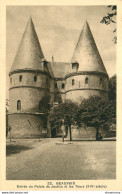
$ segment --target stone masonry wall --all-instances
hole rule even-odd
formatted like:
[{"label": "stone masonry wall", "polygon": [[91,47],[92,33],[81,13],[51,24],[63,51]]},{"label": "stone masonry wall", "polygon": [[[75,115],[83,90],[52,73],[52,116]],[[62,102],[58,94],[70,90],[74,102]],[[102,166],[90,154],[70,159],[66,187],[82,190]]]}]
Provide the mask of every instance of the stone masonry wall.
[{"label": "stone masonry wall", "polygon": [[[12,130],[11,131],[11,135],[13,139],[18,138],[22,139],[31,138],[48,137],[50,136],[50,132],[48,131],[45,122],[44,124],[45,120],[44,119],[37,115],[34,115],[16,114],[14,115],[9,115],[8,119],[9,125],[10,125]],[[9,131],[7,138],[10,138],[10,133]]]}]

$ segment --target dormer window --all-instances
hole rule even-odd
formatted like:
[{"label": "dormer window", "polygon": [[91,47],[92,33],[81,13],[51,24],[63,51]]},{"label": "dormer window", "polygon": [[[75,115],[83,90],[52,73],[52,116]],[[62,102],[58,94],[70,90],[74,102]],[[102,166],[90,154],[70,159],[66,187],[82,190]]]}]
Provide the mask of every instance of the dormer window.
[{"label": "dormer window", "polygon": [[75,83],[75,80],[73,78],[72,80],[72,85],[76,84]]},{"label": "dormer window", "polygon": [[78,70],[79,65],[76,61],[76,63],[72,63],[72,69],[74,69]]},{"label": "dormer window", "polygon": [[42,65],[43,71],[46,67],[47,69],[47,62],[44,58],[40,61],[42,62]]},{"label": "dormer window", "polygon": [[76,66],[74,62],[72,65],[72,69],[75,69]]},{"label": "dormer window", "polygon": [[34,82],[38,81],[37,80],[37,76],[34,76]]},{"label": "dormer window", "polygon": [[46,69],[47,65],[47,62],[45,60],[44,62],[44,66]]},{"label": "dormer window", "polygon": [[65,84],[63,82],[61,87],[62,87],[63,90],[65,88]]},{"label": "dormer window", "polygon": [[88,84],[88,76],[85,80],[85,84]]},{"label": "dormer window", "polygon": [[19,78],[19,82],[23,81],[22,80],[22,75],[20,75]]}]

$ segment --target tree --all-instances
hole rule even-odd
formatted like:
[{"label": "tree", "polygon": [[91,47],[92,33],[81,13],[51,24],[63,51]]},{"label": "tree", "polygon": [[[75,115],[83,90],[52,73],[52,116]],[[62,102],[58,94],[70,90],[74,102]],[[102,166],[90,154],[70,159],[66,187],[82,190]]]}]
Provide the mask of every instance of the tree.
[{"label": "tree", "polygon": [[112,113],[113,113],[111,117],[112,118],[111,123],[111,127],[113,123],[114,125],[112,126],[115,126],[116,122],[116,75],[112,76],[109,80],[109,88],[108,92],[109,102],[111,109]]},{"label": "tree", "polygon": [[109,91],[108,92],[109,100],[113,100],[116,101],[116,75],[115,75],[111,77],[109,81]]},{"label": "tree", "polygon": [[70,135],[70,141],[72,140],[71,125],[75,124],[76,120],[78,107],[77,103],[73,102],[70,100],[66,100],[66,101],[60,104],[56,107],[55,107],[50,111],[49,115],[49,119],[51,123],[53,128],[60,128],[61,124],[62,124],[62,120],[64,120],[64,125],[67,126],[68,126]]},{"label": "tree", "polygon": [[10,133],[10,143],[11,141],[11,131],[12,129],[10,125],[9,124],[8,120],[9,106],[9,101],[10,100],[6,99],[6,138],[8,134],[9,131]]},{"label": "tree", "polygon": [[7,137],[9,129],[8,120],[8,113],[9,101],[10,100],[6,99],[6,137]]},{"label": "tree", "polygon": [[[116,23],[117,8],[117,6],[115,5],[110,5],[106,7],[110,8],[108,9],[111,11],[107,14],[109,15],[104,16],[101,21],[100,23],[104,23],[104,24],[108,25],[112,23]],[[115,44],[116,42],[117,44],[117,36],[115,35],[113,40]],[[113,31],[113,33],[116,33],[117,29],[115,28]]]},{"label": "tree", "polygon": [[96,140],[100,139],[99,138],[99,129],[102,128],[108,128],[112,122],[115,122],[115,117],[116,113],[115,104],[113,106],[109,101],[108,99],[106,100],[98,96],[92,96],[87,99],[84,99],[81,103],[79,107],[79,110],[77,116],[80,124],[84,123],[87,127],[95,127],[96,129]]}]

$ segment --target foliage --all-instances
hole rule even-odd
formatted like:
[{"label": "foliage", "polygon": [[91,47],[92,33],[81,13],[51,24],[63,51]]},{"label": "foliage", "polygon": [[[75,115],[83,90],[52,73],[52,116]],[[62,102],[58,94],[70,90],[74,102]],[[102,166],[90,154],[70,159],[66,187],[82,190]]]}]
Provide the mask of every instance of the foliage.
[{"label": "foliage", "polygon": [[8,122],[8,111],[9,105],[9,101],[10,100],[6,99],[6,137],[7,137],[9,129]]},{"label": "foliage", "polygon": [[[117,6],[115,5],[109,5],[108,7],[110,11],[108,14],[109,15],[104,16],[101,21],[100,23],[104,23],[104,24],[108,25],[112,23],[116,23],[117,8]],[[117,43],[117,36],[114,36],[114,40],[113,38],[114,43]],[[113,31],[115,34],[117,30],[116,31],[116,27]]]},{"label": "foliage", "polygon": [[55,127],[61,123],[61,120],[64,119],[64,124],[68,126],[73,124],[75,123],[76,115],[77,108],[78,108],[76,103],[73,102],[69,100],[66,100],[66,101],[60,104],[56,107],[53,108],[50,112],[49,116],[49,120],[55,124]]},{"label": "foliage", "polygon": [[[73,102],[70,100],[66,100],[66,101],[60,104],[56,107],[52,108],[52,109],[49,114],[49,120],[51,123],[52,127],[57,128],[59,128],[60,127],[62,123],[62,118],[64,121],[64,125],[68,126],[71,131],[71,125],[75,124],[77,115],[78,105],[74,102]],[[71,137],[70,135],[70,139],[71,141]],[[70,134],[71,136],[71,133]]]},{"label": "foliage", "polygon": [[6,111],[8,111],[9,105],[9,101],[10,100],[6,99]]},{"label": "foliage", "polygon": [[113,124],[116,124],[116,100],[110,100],[108,104],[107,111],[108,109],[108,122],[109,126]]},{"label": "foliage", "polygon": [[84,123],[86,124],[86,126],[94,127],[99,128],[102,124],[104,120],[105,122],[105,116],[104,111],[103,111],[106,106],[107,101],[106,101],[100,97],[96,96],[92,96],[88,99],[84,99],[79,108],[79,116],[80,116],[79,120]]},{"label": "foliage", "polygon": [[[6,138],[8,134],[8,132],[11,132],[12,128],[11,127],[8,123],[8,119],[9,107],[9,101],[10,100],[6,99]],[[11,142],[11,139],[10,140]]]},{"label": "foliage", "polygon": [[64,124],[69,127],[70,131],[70,140],[72,140],[71,133],[71,125],[75,125],[74,124],[80,127],[81,126],[85,124],[88,127],[95,127],[96,129],[96,139],[99,134],[99,129],[101,128],[108,129],[111,124],[115,124],[116,122],[116,101],[111,99],[112,100],[102,98],[98,96],[91,96],[87,99],[85,99],[79,104],[78,104],[69,100],[67,100],[51,110],[49,114],[49,120],[51,123],[53,128],[60,128],[62,124],[62,119],[64,120]]},{"label": "foliage", "polygon": [[95,127],[96,129],[96,136],[98,135],[100,127],[101,128],[108,128],[112,123],[116,123],[116,105],[115,101],[109,101],[108,99],[106,100],[98,96],[92,96],[87,99],[84,99],[81,103],[79,107],[78,115],[79,125],[82,125],[83,122],[87,127]]},{"label": "foliage", "polygon": [[109,100],[113,100],[116,101],[116,75],[115,75],[111,77],[109,81],[109,91],[108,92]]}]

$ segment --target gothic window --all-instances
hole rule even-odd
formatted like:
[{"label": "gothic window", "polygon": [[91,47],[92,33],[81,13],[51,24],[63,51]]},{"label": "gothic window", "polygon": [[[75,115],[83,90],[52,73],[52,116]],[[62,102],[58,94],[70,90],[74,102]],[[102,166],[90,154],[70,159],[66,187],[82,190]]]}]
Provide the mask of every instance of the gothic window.
[{"label": "gothic window", "polygon": [[10,82],[12,85],[12,78],[10,78]]},{"label": "gothic window", "polygon": [[62,89],[64,89],[65,85],[66,84],[62,83]]},{"label": "gothic window", "polygon": [[73,78],[72,80],[72,85],[76,84],[75,83],[75,80]]},{"label": "gothic window", "polygon": [[43,105],[41,100],[39,103],[39,110],[42,111],[42,107]]},{"label": "gothic window", "polygon": [[23,81],[22,80],[22,75],[20,75],[19,78],[19,82]]},{"label": "gothic window", "polygon": [[55,90],[57,87],[57,83],[55,83]]},{"label": "gothic window", "polygon": [[88,76],[85,80],[85,84],[88,84]]},{"label": "gothic window", "polygon": [[21,110],[21,101],[19,99],[17,102],[17,110]]},{"label": "gothic window", "polygon": [[102,84],[102,78],[99,79],[99,84]]},{"label": "gothic window", "polygon": [[38,81],[37,80],[37,76],[34,76],[34,82]]}]

